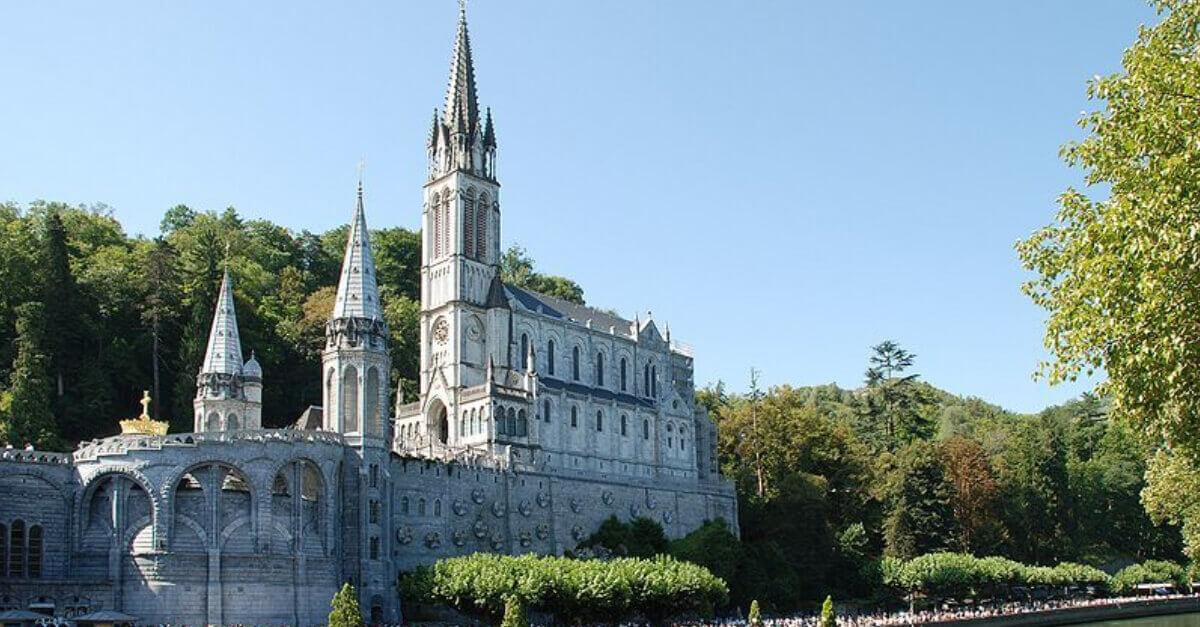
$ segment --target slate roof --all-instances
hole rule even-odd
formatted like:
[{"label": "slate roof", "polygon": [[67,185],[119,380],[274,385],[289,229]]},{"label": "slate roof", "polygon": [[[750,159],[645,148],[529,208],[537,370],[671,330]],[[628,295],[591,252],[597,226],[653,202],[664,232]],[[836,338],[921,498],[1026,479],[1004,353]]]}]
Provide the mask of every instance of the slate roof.
[{"label": "slate roof", "polygon": [[358,188],[356,205],[348,236],[334,307],[331,315],[332,319],[353,318],[373,320],[383,320],[376,277],[376,271],[370,246],[363,203],[363,188],[360,180]]},{"label": "slate roof", "polygon": [[634,322],[594,308],[578,305],[567,301],[529,290],[505,284],[504,288],[510,297],[526,310],[545,315],[552,318],[563,320],[572,320],[580,324],[585,324],[590,321],[593,329],[607,332],[611,326],[619,336],[634,337]]},{"label": "slate roof", "polygon": [[544,387],[551,390],[564,390],[602,400],[614,400],[618,402],[650,408],[655,406],[654,400],[645,398],[640,398],[628,393],[614,391],[606,388],[589,386],[580,382],[566,381],[545,375],[540,375],[538,381]]},{"label": "slate roof", "polygon": [[237,375],[242,373],[243,363],[230,275],[226,268],[222,281],[202,367],[201,374],[216,374]]}]

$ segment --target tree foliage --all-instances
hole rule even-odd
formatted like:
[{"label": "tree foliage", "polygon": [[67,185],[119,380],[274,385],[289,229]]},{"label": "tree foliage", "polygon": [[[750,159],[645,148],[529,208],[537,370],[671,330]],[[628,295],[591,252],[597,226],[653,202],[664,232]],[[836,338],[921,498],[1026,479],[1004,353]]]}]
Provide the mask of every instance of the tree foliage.
[{"label": "tree foliage", "polygon": [[559,276],[542,274],[534,270],[534,262],[525,249],[514,243],[502,254],[500,266],[502,279],[505,283],[537,292],[556,298],[580,305],[585,304],[582,288],[575,281]]},{"label": "tree foliage", "polygon": [[[1200,325],[1200,277],[1195,260],[1200,256],[1200,142],[1200,63],[1196,62],[1200,36],[1200,3],[1187,0],[1155,0],[1162,18],[1157,25],[1142,28],[1122,58],[1122,71],[1090,80],[1086,94],[1100,106],[1078,120],[1089,135],[1081,141],[1068,143],[1061,152],[1066,163],[1083,171],[1087,189],[1068,188],[1059,198],[1056,220],[1017,245],[1020,259],[1037,276],[1023,288],[1048,314],[1045,342],[1054,357],[1041,370],[1053,383],[1103,371],[1108,376],[1097,386],[1100,394],[1111,401],[1112,413],[1179,463],[1200,464],[1200,368],[1200,345],[1194,333]],[[1197,511],[1181,502],[1169,516],[1189,521]],[[1164,514],[1172,502],[1161,499],[1154,507]],[[1171,480],[1172,473],[1158,473],[1153,480]]]},{"label": "tree foliage", "polygon": [[364,623],[355,588],[346,582],[331,600],[331,611],[328,618],[328,627],[362,627]]}]

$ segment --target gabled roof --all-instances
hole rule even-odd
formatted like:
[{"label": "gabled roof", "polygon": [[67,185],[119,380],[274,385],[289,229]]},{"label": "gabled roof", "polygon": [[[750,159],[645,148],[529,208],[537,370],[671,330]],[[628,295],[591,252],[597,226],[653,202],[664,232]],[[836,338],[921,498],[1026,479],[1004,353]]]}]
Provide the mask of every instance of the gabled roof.
[{"label": "gabled roof", "polygon": [[201,374],[216,374],[237,375],[242,373],[243,362],[230,275],[227,268],[224,272],[202,367]]},{"label": "gabled roof", "polygon": [[611,326],[616,334],[626,337],[633,337],[633,322],[608,312],[574,303],[522,288],[506,284],[505,288],[510,298],[526,310],[557,319],[574,321],[580,324],[586,324],[590,322],[593,329],[607,332]]},{"label": "gabled roof", "polygon": [[363,188],[360,180],[358,188],[356,206],[351,223],[331,319],[355,318],[374,320],[383,320],[382,311],[376,277],[376,271],[370,246],[363,202]]}]

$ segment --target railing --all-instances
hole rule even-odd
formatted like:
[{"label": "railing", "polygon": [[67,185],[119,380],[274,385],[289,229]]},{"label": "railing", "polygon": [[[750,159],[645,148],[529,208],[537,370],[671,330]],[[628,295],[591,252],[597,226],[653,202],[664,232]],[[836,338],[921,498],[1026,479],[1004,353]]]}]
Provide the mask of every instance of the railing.
[{"label": "railing", "polygon": [[10,461],[28,463],[53,464],[58,465],[70,465],[72,461],[71,453],[63,453],[40,451],[27,449],[5,448],[0,451],[0,461]]},{"label": "railing", "polygon": [[118,455],[137,450],[160,450],[165,447],[192,447],[203,444],[246,442],[266,443],[271,442],[328,444],[333,445],[344,445],[344,439],[341,434],[325,431],[282,429],[266,429],[264,430],[247,430],[170,434],[163,436],[139,435],[119,435],[85,443],[72,455],[75,461],[89,460],[104,455]]}]

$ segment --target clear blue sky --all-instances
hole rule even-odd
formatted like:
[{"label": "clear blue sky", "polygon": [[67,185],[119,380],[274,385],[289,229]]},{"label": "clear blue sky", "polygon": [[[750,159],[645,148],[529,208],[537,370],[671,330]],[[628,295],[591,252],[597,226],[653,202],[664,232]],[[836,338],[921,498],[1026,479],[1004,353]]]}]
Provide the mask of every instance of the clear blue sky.
[{"label": "clear blue sky", "polygon": [[[544,271],[570,276],[584,286],[588,302],[630,315],[649,309],[697,351],[696,382],[723,381],[744,390],[752,365],[768,383],[860,385],[869,345],[891,337],[918,354],[917,373],[947,390],[1028,412],[1073,397],[1083,386],[1053,388],[1030,379],[1042,350],[1042,314],[1023,296],[1013,243],[1052,218],[1056,194],[1080,177],[1058,161],[1058,146],[1079,133],[1073,122],[1085,107],[1084,80],[1119,68],[1120,53],[1154,12],[1136,0],[946,2],[650,1],[475,0],[469,10],[481,104],[493,108],[499,134],[504,240],[525,245]],[[162,211],[176,203],[270,219],[296,229],[325,230],[349,219],[359,158],[367,159],[367,216],[372,225],[418,227],[428,119],[443,99],[457,9],[451,0],[401,2],[0,2],[0,200],[109,204],[130,233],[156,234]]]}]

